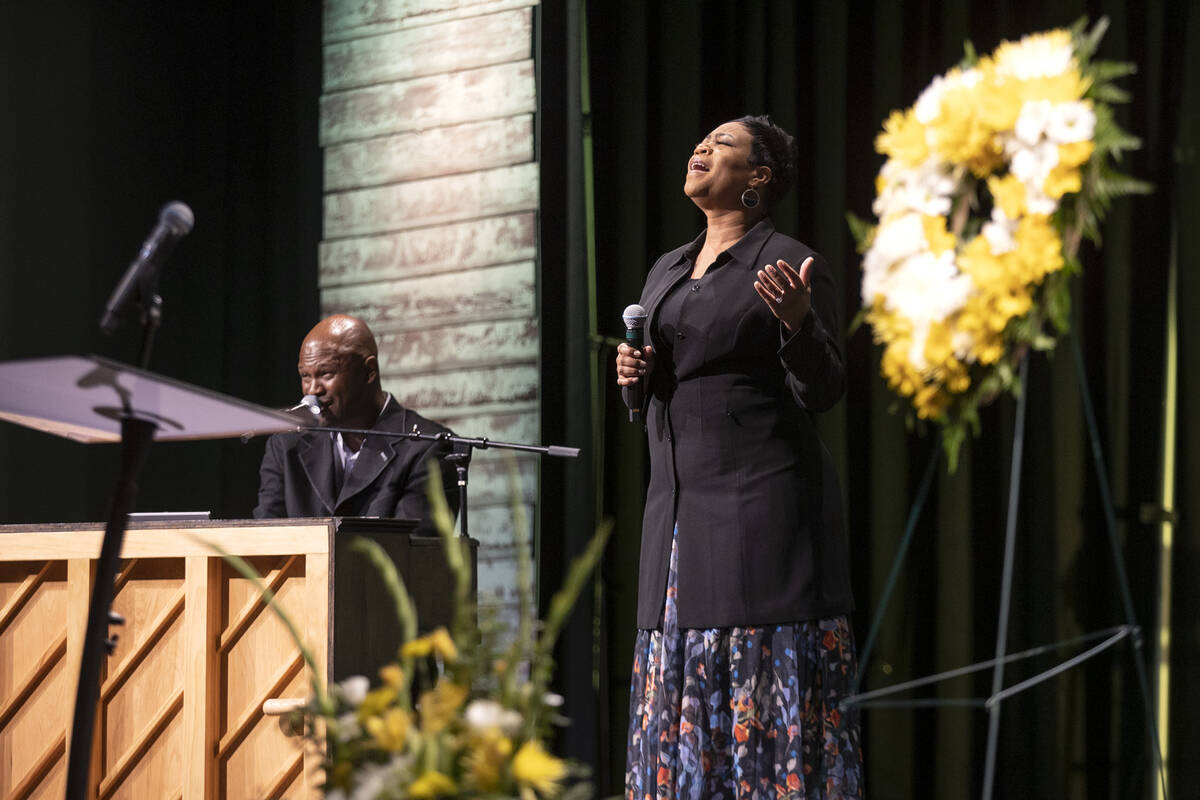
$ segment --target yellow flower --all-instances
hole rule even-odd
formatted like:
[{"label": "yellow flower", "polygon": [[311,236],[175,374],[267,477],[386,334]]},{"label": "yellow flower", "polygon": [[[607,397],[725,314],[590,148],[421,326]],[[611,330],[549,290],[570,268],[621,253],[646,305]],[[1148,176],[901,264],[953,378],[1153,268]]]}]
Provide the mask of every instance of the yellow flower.
[{"label": "yellow flower", "polygon": [[981,113],[982,97],[976,88],[962,84],[947,90],[942,99],[941,112],[938,117],[930,126],[936,150],[949,161],[956,164],[965,164],[976,176],[983,176],[995,170],[1004,160],[1004,149],[995,135],[995,130],[986,124]]},{"label": "yellow flower", "polygon": [[566,764],[561,760],[547,754],[536,740],[530,740],[524,743],[514,757],[512,764],[513,777],[524,788],[531,788],[544,797],[554,797],[561,788],[559,784],[567,774]]},{"label": "yellow flower", "polygon": [[977,109],[983,122],[994,131],[1007,131],[1013,128],[1018,118],[1025,99],[1018,81],[1008,80],[997,74],[994,62],[991,58],[986,57],[979,60],[977,67],[982,77],[979,86],[981,100]]},{"label": "yellow flower", "polygon": [[1059,166],[1076,167],[1086,163],[1094,151],[1094,142],[1086,140],[1058,145],[1058,152]]},{"label": "yellow flower", "polygon": [[396,692],[392,687],[383,686],[368,693],[358,708],[356,713],[361,722],[370,717],[376,716],[395,701],[397,696]]},{"label": "yellow flower", "polygon": [[949,403],[949,397],[935,384],[925,386],[918,392],[914,402],[920,418],[929,419],[935,419],[941,415]]},{"label": "yellow flower", "polygon": [[946,323],[939,321],[934,321],[930,325],[925,344],[924,353],[927,362],[936,368],[944,368],[945,364],[953,358],[950,327]]},{"label": "yellow flower", "polygon": [[956,239],[954,235],[946,230],[946,217],[938,216],[922,215],[922,223],[925,236],[931,250],[935,255],[939,255],[947,250],[951,250],[955,247]]},{"label": "yellow flower", "polygon": [[1059,164],[1052,168],[1044,182],[1043,189],[1047,196],[1058,199],[1065,194],[1077,192],[1081,189],[1082,183],[1080,170],[1076,167]]},{"label": "yellow flower", "polygon": [[1025,211],[1026,186],[1012,174],[1001,177],[988,177],[987,185],[995,203],[1009,219],[1018,219]]},{"label": "yellow flower", "polygon": [[916,166],[924,162],[929,154],[925,128],[916,118],[913,110],[909,109],[905,112],[893,111],[884,124],[884,131],[875,138],[876,151],[895,159],[906,166]]},{"label": "yellow flower", "polygon": [[440,679],[434,689],[422,693],[419,703],[419,709],[423,728],[426,732],[437,733],[444,729],[454,718],[457,711],[466,699],[469,693],[467,688],[445,679]]},{"label": "yellow flower", "polygon": [[395,689],[399,688],[403,685],[404,677],[403,671],[397,664],[389,664],[380,669],[380,676],[386,685]]},{"label": "yellow flower", "polygon": [[458,651],[454,641],[445,627],[439,627],[429,634],[429,637],[433,652],[439,656],[445,661],[450,662],[458,660]]},{"label": "yellow flower", "polygon": [[466,757],[466,764],[471,785],[478,790],[485,792],[496,792],[500,790],[504,767],[512,751],[512,742],[497,729],[492,729],[471,739]]},{"label": "yellow flower", "polygon": [[452,638],[444,627],[439,627],[431,633],[405,643],[402,647],[400,652],[401,658],[421,658],[435,654],[447,661],[457,660],[458,652]]},{"label": "yellow flower", "polygon": [[1046,274],[1057,271],[1063,267],[1062,242],[1048,217],[1043,215],[1028,215],[1021,220],[1014,235],[1017,248],[1011,255],[1015,256],[1020,266],[1019,280],[1024,283],[1040,283]]},{"label": "yellow flower", "polygon": [[432,651],[432,642],[428,636],[424,636],[408,641],[401,647],[400,654],[401,658],[423,658],[429,656]]},{"label": "yellow flower", "polygon": [[444,774],[434,771],[427,771],[409,786],[408,793],[409,797],[419,800],[430,800],[437,797],[453,795],[457,788],[453,780]]},{"label": "yellow flower", "polygon": [[364,724],[368,733],[372,736],[380,747],[391,752],[399,752],[404,750],[410,726],[410,718],[408,712],[400,708],[390,708],[383,715],[369,717]]}]

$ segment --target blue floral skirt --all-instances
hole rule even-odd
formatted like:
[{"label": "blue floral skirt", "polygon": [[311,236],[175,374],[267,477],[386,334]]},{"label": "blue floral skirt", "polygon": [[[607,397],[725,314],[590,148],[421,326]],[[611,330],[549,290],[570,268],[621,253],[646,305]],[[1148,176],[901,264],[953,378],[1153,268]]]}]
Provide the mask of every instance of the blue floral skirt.
[{"label": "blue floral skirt", "polygon": [[665,798],[780,798],[836,800],[862,797],[862,756],[857,708],[838,708],[839,699],[849,694],[857,666],[852,632],[846,616],[763,627],[708,629],[678,629],[676,616],[677,550],[673,541],[662,630],[638,630],[633,664],[626,776],[627,800],[657,800]]}]

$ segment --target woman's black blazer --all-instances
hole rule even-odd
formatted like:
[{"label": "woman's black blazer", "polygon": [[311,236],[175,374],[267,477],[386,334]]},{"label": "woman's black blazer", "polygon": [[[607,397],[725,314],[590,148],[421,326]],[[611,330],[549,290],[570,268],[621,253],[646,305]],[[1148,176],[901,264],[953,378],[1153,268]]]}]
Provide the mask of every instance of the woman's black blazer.
[{"label": "woman's black blazer", "polygon": [[[829,409],[844,393],[845,371],[837,340],[837,296],[828,265],[811,248],[778,232],[766,218],[718,258],[687,296],[675,334],[673,357],[661,359],[649,381],[646,418],[651,464],[641,546],[637,625],[652,629],[660,624],[666,588],[673,526],[678,522],[677,614],[680,627],[699,628],[759,625],[829,617],[852,611],[847,550],[839,485],[830,457],[815,432],[809,413]],[[753,289],[757,269],[782,258],[796,268],[810,255],[815,258],[811,276],[813,311],[790,337]],[[648,343],[662,349],[654,340],[660,303],[673,287],[689,279],[704,236],[659,258],[649,273],[640,301],[647,310]]]}]

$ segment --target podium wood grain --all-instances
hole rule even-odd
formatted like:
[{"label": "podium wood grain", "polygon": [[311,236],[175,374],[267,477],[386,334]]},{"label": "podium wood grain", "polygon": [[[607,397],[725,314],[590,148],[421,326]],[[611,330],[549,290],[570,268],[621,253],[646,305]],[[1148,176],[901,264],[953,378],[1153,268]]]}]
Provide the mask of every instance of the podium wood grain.
[{"label": "podium wood grain", "polygon": [[[126,619],[112,654],[105,659],[97,717],[90,798],[316,798],[321,755],[292,730],[286,717],[264,715],[263,704],[273,698],[307,698],[311,679],[286,625],[260,601],[258,589],[227,565],[213,547],[244,557],[260,574],[298,626],[324,678],[377,668],[396,650],[398,634],[377,580],[361,557],[347,552],[351,530],[381,542],[411,583],[424,628],[449,622],[448,579],[439,542],[396,532],[406,526],[379,521],[295,520],[140,524],[127,532],[112,607]],[[100,525],[0,526],[0,798],[60,797],[64,793],[72,711],[94,570],[103,535]],[[334,603],[335,566],[344,599]],[[473,542],[466,549],[474,564]]]}]

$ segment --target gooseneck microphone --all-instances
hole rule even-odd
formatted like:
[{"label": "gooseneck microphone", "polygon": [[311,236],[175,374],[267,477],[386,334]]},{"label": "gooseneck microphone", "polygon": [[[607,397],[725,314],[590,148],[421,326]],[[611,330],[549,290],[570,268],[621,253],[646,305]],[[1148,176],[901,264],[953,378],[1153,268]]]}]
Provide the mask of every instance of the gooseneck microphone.
[{"label": "gooseneck microphone", "polygon": [[153,270],[167,258],[177,241],[191,231],[194,225],[194,216],[189,207],[181,202],[175,201],[164,206],[160,212],[158,223],[143,244],[137,256],[129,266],[107,303],[100,322],[101,330],[110,335],[116,331],[119,324],[117,316],[137,292],[139,284],[147,277],[153,277]]},{"label": "gooseneck microphone", "polygon": [[[644,339],[643,331],[648,312],[640,305],[632,304],[625,309],[622,315],[626,328],[625,341],[628,345],[641,352],[643,348]],[[637,383],[622,387],[623,400],[629,411],[629,422],[641,422],[643,418],[643,405],[645,397],[645,376],[641,376]]]},{"label": "gooseneck microphone", "polygon": [[288,413],[307,410],[313,417],[319,417],[321,412],[319,402],[316,396],[311,394],[306,394],[301,398],[301,402],[285,411]]}]

